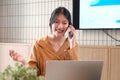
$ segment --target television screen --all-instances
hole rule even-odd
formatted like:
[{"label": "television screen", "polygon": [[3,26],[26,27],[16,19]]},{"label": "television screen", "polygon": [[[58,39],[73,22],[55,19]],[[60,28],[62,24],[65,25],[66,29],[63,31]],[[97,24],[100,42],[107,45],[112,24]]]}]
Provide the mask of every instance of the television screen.
[{"label": "television screen", "polygon": [[[80,29],[120,29],[120,0],[73,0],[73,25],[78,26],[75,28]],[[78,17],[78,19],[75,18]],[[75,21],[78,20],[78,22]]]}]

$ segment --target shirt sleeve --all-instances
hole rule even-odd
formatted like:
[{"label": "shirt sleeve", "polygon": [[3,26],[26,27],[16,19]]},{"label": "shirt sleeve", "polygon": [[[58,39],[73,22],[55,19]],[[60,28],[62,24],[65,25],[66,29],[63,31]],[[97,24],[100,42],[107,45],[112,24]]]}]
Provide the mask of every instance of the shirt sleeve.
[{"label": "shirt sleeve", "polygon": [[79,60],[80,58],[79,53],[80,55],[79,50],[79,46],[77,42],[75,46],[76,47],[74,47],[71,49],[66,50],[66,54],[65,59],[70,60]]},{"label": "shirt sleeve", "polygon": [[35,56],[37,56],[36,52],[37,54],[36,45],[34,45],[32,49],[31,48],[31,52],[28,60],[28,66],[35,68],[36,68],[37,64],[37,57]]}]

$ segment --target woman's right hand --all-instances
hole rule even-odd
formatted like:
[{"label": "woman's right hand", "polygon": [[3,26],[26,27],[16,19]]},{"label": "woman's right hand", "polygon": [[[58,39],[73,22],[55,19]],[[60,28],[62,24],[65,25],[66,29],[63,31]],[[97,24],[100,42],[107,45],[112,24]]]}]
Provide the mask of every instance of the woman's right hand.
[{"label": "woman's right hand", "polygon": [[17,52],[13,50],[9,50],[9,54],[14,61],[15,61],[22,62],[20,63],[26,64],[26,62],[23,56]]}]

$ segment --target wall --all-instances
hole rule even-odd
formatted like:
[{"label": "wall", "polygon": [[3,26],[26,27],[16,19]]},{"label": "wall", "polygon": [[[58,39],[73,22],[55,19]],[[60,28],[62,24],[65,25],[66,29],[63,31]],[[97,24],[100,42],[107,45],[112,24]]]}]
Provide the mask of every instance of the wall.
[{"label": "wall", "polygon": [[2,4],[0,5],[1,11],[0,20],[2,20],[1,23],[0,30],[2,31],[1,34],[0,38],[0,42],[8,42],[13,43],[11,42],[20,43],[31,43],[36,39],[45,35],[50,34],[49,21],[50,15],[54,8],[58,7],[59,6],[64,6],[70,10],[72,13],[71,7],[72,9],[72,5],[71,1],[67,0],[2,0]]},{"label": "wall", "polygon": [[[69,9],[72,14],[72,0],[0,0],[0,42],[3,43],[33,43],[33,41],[40,37],[44,36],[45,35],[50,34],[49,23],[49,18],[51,13],[53,9],[59,6],[63,6]],[[78,30],[76,31],[77,35],[77,41],[78,41],[80,45],[116,45],[120,45],[120,41],[116,41],[111,38],[105,34],[102,30]],[[115,38],[119,40],[120,38],[120,34],[119,36],[120,30],[107,30],[107,32]]]},{"label": "wall", "polygon": [[15,62],[16,64],[16,62],[12,60],[12,59],[9,55],[9,51],[10,49],[14,49],[14,50],[22,55],[23,55],[26,60],[28,59],[31,48],[32,45],[28,44],[23,44],[9,43],[0,43],[0,72],[4,70],[8,65],[13,65]]}]

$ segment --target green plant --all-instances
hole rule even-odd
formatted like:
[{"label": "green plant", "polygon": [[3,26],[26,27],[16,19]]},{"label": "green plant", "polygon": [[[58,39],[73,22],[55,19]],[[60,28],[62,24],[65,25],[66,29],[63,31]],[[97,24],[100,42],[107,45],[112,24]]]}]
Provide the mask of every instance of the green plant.
[{"label": "green plant", "polygon": [[0,74],[0,80],[45,80],[45,77],[41,76],[38,77],[37,74],[37,70],[30,67],[23,66],[20,64],[16,63],[15,66],[8,65],[6,69],[1,73]]}]

